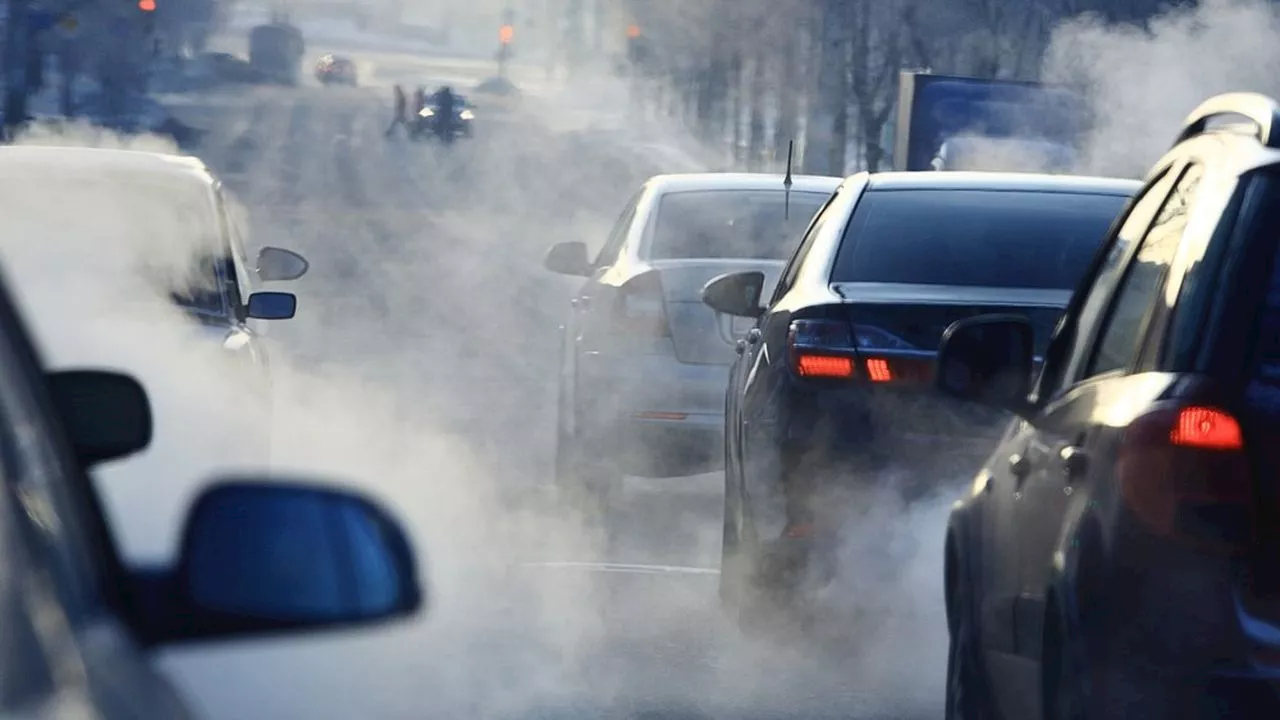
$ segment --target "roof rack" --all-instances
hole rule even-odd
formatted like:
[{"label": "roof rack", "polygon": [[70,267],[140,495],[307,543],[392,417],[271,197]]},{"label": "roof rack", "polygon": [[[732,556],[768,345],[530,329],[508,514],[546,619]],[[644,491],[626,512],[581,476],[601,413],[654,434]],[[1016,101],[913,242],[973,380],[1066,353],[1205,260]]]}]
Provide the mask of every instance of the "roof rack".
[{"label": "roof rack", "polygon": [[1217,95],[1203,102],[1184,120],[1183,128],[1174,144],[1174,146],[1205,132],[1211,120],[1227,116],[1243,117],[1255,126],[1254,137],[1267,148],[1280,148],[1280,104],[1268,96],[1250,92],[1236,92]]}]

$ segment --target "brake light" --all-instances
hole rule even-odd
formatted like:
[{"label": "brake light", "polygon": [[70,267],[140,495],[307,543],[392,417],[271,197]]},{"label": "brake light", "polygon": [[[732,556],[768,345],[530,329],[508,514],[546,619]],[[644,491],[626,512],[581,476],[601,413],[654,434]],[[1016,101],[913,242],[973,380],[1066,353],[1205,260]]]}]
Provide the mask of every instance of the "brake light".
[{"label": "brake light", "polygon": [[806,378],[851,379],[856,375],[854,363],[856,356],[854,338],[848,323],[829,320],[795,320],[790,325],[788,335],[788,351],[792,368],[799,375]]},{"label": "brake light", "polygon": [[893,380],[893,374],[888,361],[882,358],[870,358],[866,362],[868,377],[873,382],[889,382]]},{"label": "brake light", "polygon": [[671,337],[666,310],[664,293],[659,272],[654,270],[636,276],[620,287],[613,308],[612,323],[615,329],[622,333],[658,338]]},{"label": "brake light", "polygon": [[1177,422],[1170,434],[1170,440],[1174,445],[1211,450],[1239,450],[1243,448],[1243,441],[1240,427],[1236,419],[1229,414],[1212,408],[1194,406],[1184,408],[1180,411]]},{"label": "brake light", "polygon": [[797,368],[800,375],[806,377],[849,378],[854,377],[854,366],[853,359],[849,357],[809,354],[802,354],[797,357]]},{"label": "brake light", "polygon": [[1251,471],[1239,422],[1228,411],[1199,405],[1158,407],[1133,420],[1125,431],[1117,452],[1115,475],[1123,503],[1141,525],[1157,536],[1209,549],[1232,551],[1251,543],[1256,531],[1256,502]]}]

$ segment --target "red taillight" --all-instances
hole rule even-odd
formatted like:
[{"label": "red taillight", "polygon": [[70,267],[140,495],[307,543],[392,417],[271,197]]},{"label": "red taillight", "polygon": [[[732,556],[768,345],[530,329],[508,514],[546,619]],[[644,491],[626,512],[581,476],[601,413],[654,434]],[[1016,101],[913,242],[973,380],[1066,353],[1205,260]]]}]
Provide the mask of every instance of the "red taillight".
[{"label": "red taillight", "polygon": [[868,377],[872,382],[891,382],[894,378],[889,362],[882,358],[870,358],[866,362]]},{"label": "red taillight", "polygon": [[648,337],[671,337],[665,305],[665,298],[660,276],[657,271],[650,271],[636,276],[620,287],[613,308],[612,324],[618,332]]},{"label": "red taillight", "polygon": [[856,357],[854,339],[849,324],[840,320],[793,320],[788,331],[788,350],[792,369],[803,378],[850,379],[856,376],[854,361]]},{"label": "red taillight", "polygon": [[804,377],[839,378],[854,378],[854,363],[851,357],[802,353],[796,356],[796,367],[799,374]]},{"label": "red taillight", "polygon": [[1196,405],[1180,407],[1158,407],[1130,422],[1118,447],[1115,475],[1124,504],[1140,524],[1157,536],[1205,548],[1232,550],[1245,546],[1255,534],[1255,498],[1252,475],[1239,423],[1228,411]]},{"label": "red taillight", "polygon": [[1228,413],[1212,408],[1193,406],[1184,408],[1180,412],[1175,425],[1170,434],[1170,441],[1177,446],[1210,450],[1239,450],[1243,448],[1243,440],[1239,423]]}]

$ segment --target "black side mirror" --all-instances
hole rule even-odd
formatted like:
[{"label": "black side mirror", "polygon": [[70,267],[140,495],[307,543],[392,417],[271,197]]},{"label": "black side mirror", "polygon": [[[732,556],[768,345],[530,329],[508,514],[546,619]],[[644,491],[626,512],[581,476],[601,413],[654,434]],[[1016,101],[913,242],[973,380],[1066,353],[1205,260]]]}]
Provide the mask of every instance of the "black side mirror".
[{"label": "black side mirror", "polygon": [[764,308],[759,305],[765,281],[765,273],[758,271],[743,271],[718,276],[707,283],[700,292],[703,303],[720,313],[741,317],[758,318],[764,313]]},{"label": "black side mirror", "polygon": [[153,420],[148,396],[142,385],[131,376],[115,372],[91,370],[67,370],[46,373],[52,401],[62,420],[74,453],[83,467],[87,468],[99,463],[132,455],[146,448],[152,442]]},{"label": "black side mirror", "polygon": [[169,585],[170,602],[159,601],[165,626],[158,634],[159,642],[177,642],[362,625],[415,614],[424,602],[412,548],[400,524],[384,510],[357,493],[324,488],[306,483],[241,479],[217,483],[197,498],[186,524],[179,563]]},{"label": "black side mirror", "polygon": [[544,259],[544,267],[553,272],[565,275],[583,277],[589,276],[591,272],[591,265],[588,257],[586,244],[578,241],[571,241],[559,243],[551,247]]},{"label": "black side mirror", "polygon": [[288,281],[295,280],[305,275],[309,268],[309,263],[301,254],[281,248],[268,246],[262,248],[257,256],[256,271],[260,280],[268,282],[275,281]]},{"label": "black side mirror", "polygon": [[1020,414],[1026,414],[1034,364],[1034,331],[1029,319],[1019,315],[985,315],[954,322],[944,333],[940,342],[935,381],[939,390],[953,397],[990,406]]},{"label": "black side mirror", "polygon": [[295,316],[297,307],[297,299],[294,293],[263,291],[254,293],[248,298],[247,307],[247,316],[252,319],[273,320],[291,319]]}]

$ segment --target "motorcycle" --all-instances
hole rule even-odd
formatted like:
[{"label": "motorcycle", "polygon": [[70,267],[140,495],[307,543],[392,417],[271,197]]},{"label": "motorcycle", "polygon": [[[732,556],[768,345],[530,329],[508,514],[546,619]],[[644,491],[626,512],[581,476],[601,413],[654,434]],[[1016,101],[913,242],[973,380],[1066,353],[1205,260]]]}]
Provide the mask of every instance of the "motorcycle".
[{"label": "motorcycle", "polygon": [[472,123],[474,119],[474,112],[469,103],[459,98],[450,119],[446,120],[440,115],[440,108],[432,103],[419,108],[411,133],[413,139],[421,139],[425,137],[433,137],[448,146],[460,138],[468,139],[472,137]]}]

